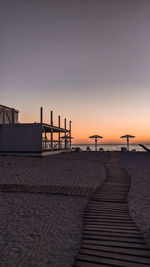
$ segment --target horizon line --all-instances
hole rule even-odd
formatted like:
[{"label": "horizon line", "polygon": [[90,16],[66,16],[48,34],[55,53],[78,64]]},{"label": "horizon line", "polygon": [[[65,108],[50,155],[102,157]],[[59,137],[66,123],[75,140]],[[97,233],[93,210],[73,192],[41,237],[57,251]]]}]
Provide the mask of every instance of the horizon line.
[{"label": "horizon line", "polygon": [[[100,143],[98,144],[96,145],[125,145],[127,144],[117,143]],[[91,144],[92,143],[72,143],[72,145],[95,145],[95,143]],[[130,145],[139,145],[139,143],[133,143],[135,144],[130,143]],[[150,145],[150,143],[144,143],[143,141],[143,144]]]}]

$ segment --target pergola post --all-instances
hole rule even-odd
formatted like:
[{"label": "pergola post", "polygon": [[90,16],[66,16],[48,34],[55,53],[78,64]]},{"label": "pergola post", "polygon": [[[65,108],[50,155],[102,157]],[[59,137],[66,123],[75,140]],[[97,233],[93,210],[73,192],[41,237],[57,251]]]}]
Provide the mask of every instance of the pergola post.
[{"label": "pergola post", "polygon": [[58,125],[59,129],[58,136],[58,146],[60,150],[60,116],[58,116]]},{"label": "pergola post", "polygon": [[47,146],[47,135],[45,130],[45,149]]},{"label": "pergola post", "polygon": [[51,148],[53,148],[53,111],[51,111]]},{"label": "pergola post", "polygon": [[3,107],[3,124],[5,124],[5,107]]},{"label": "pergola post", "polygon": [[40,122],[42,125],[43,121],[43,107],[41,107],[40,110]]},{"label": "pergola post", "polygon": [[[40,107],[40,121],[42,127],[43,119],[43,107]],[[43,126],[42,128],[42,148],[43,146]]]},{"label": "pergola post", "polygon": [[67,148],[67,144],[66,135],[66,118],[64,119],[64,123],[65,135],[65,150]]},{"label": "pergola post", "polygon": [[12,112],[12,124],[16,123],[15,122],[15,109],[13,107]]},{"label": "pergola post", "polygon": [[70,150],[71,148],[71,125],[72,121],[69,122],[69,126],[70,138]]}]

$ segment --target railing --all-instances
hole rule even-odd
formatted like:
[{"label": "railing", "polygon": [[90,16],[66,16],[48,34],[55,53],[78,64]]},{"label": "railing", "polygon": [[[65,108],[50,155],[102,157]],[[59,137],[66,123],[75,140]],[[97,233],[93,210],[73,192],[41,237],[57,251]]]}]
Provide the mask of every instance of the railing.
[{"label": "railing", "polygon": [[[62,141],[59,145],[59,141],[55,140],[53,140],[53,147],[51,144],[51,140],[42,140],[42,149],[45,150],[52,150],[65,149],[65,143],[63,142]],[[70,145],[67,141],[66,146],[66,148],[70,148]]]}]

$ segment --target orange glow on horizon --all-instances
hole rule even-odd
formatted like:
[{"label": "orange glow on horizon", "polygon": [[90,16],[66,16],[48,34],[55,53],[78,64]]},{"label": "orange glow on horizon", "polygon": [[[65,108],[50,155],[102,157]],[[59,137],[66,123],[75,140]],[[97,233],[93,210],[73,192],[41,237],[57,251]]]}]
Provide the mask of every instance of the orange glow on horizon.
[{"label": "orange glow on horizon", "polygon": [[[125,139],[121,139],[119,135],[118,137],[111,139],[108,135],[107,139],[104,135],[104,138],[99,140],[98,139],[98,144],[126,144],[126,140]],[[149,137],[142,136],[138,136],[137,138],[137,135],[134,139],[130,139],[130,143],[133,144],[141,144],[139,143],[146,144],[150,144],[150,137],[148,136]],[[94,140],[89,139],[87,136],[85,138],[81,138],[79,136],[79,138],[77,137],[72,140],[72,144],[94,144]]]},{"label": "orange glow on horizon", "polygon": [[[119,113],[118,116],[115,114],[117,119],[114,122],[114,118],[112,119],[111,115],[106,114],[103,117],[94,119],[86,116],[81,117],[78,110],[74,116],[74,112],[68,117],[62,114],[61,119],[61,128],[63,125],[65,116],[67,119],[67,128],[69,124],[69,119],[72,118],[72,137],[73,135],[72,144],[94,144],[94,140],[87,138],[91,135],[97,134],[103,136],[103,139],[98,140],[98,144],[124,144],[127,142],[119,137],[122,135],[129,134],[136,136],[136,138],[130,140],[130,144],[140,144],[138,143],[149,144],[150,142],[150,125],[147,124],[147,117],[144,121],[142,116],[138,117],[139,121],[134,117],[130,117],[130,119],[125,117],[123,118]],[[21,111],[19,115],[19,122],[40,122],[40,114],[39,110],[36,106],[32,113],[30,111]],[[44,117],[43,122],[50,124],[49,111],[44,110]],[[58,118],[54,111],[54,125],[58,126]]]}]

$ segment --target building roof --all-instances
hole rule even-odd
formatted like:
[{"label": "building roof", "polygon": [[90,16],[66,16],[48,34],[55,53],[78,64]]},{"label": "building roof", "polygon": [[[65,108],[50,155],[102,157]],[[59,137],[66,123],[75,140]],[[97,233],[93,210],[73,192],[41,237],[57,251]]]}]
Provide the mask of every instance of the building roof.
[{"label": "building roof", "polygon": [[10,110],[14,109],[16,111],[14,112],[19,112],[19,110],[17,110],[14,108],[8,107],[0,104],[0,107],[10,109]]}]

